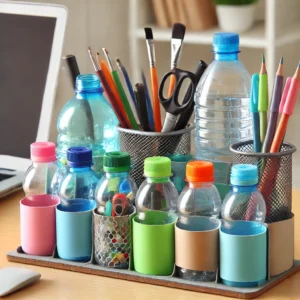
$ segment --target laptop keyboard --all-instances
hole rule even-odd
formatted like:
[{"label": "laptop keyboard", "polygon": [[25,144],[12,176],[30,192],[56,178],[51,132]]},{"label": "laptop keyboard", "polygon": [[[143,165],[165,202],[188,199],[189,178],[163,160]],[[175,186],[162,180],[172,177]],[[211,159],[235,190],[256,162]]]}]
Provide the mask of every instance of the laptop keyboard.
[{"label": "laptop keyboard", "polygon": [[14,175],[1,174],[0,172],[0,181],[2,181],[9,178],[13,177]]}]

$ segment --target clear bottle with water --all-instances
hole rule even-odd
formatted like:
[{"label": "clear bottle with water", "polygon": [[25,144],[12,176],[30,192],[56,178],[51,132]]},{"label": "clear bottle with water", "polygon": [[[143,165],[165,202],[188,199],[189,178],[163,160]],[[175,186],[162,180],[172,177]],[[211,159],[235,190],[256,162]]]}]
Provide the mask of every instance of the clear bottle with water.
[{"label": "clear bottle with water", "polygon": [[[177,208],[178,193],[176,187],[170,179],[171,173],[171,162],[170,158],[157,156],[155,157],[150,157],[145,159],[144,166],[144,174],[146,178],[138,190],[136,197],[136,205],[139,222],[149,225],[155,225],[162,224],[157,220],[153,219],[147,212],[155,210],[156,211],[167,212],[170,217],[170,222],[173,221]],[[164,224],[168,224],[169,220],[164,220]]]},{"label": "clear bottle with water", "polygon": [[197,87],[195,95],[195,158],[198,160],[206,160],[214,162],[215,183],[223,199],[229,189],[229,179],[230,169],[232,162],[232,155],[229,149],[230,144],[252,138],[252,125],[251,116],[249,108],[249,102],[251,79],[250,75],[244,66],[238,58],[239,48],[239,38],[238,34],[232,33],[216,33],[213,38],[213,44],[214,60],[208,67],[202,77]]},{"label": "clear bottle with water", "polygon": [[57,144],[57,156],[60,161],[66,164],[67,154],[67,150],[72,147],[77,146],[87,147],[92,149],[93,159],[93,169],[100,178],[103,174],[103,156],[105,152],[119,150],[117,130],[118,121],[113,110],[108,102],[103,95],[103,89],[97,76],[92,74],[86,74],[84,75],[79,75],[76,80],[75,95],[71,100],[67,102],[60,113],[57,124],[58,133]]},{"label": "clear bottle with water", "polygon": [[[206,161],[192,161],[187,164],[186,171],[186,180],[188,184],[186,185],[179,197],[177,207],[180,218],[179,217],[179,222],[187,226],[189,230],[196,231],[205,230],[197,222],[195,216],[219,218],[221,210],[221,200],[219,192],[213,183],[214,179],[214,174],[213,163]],[[203,271],[190,270],[182,268],[178,268],[180,277],[188,280],[201,281],[214,281],[216,278],[216,271],[212,271],[202,270]]]},{"label": "clear bottle with water", "polygon": [[25,173],[25,177],[23,183],[23,188],[24,192],[29,199],[35,195],[41,195],[45,194],[52,195],[57,195],[58,183],[56,180],[56,172],[58,168],[57,165],[55,149],[55,144],[51,142],[36,142],[31,144],[30,148],[31,152],[31,158],[32,164]]},{"label": "clear bottle with water", "polygon": [[224,225],[229,231],[233,224],[238,220],[252,221],[264,224],[266,213],[266,206],[264,198],[258,189],[258,168],[256,165],[240,164],[232,166],[230,181],[232,188],[225,198],[222,205],[222,217],[224,221]]}]

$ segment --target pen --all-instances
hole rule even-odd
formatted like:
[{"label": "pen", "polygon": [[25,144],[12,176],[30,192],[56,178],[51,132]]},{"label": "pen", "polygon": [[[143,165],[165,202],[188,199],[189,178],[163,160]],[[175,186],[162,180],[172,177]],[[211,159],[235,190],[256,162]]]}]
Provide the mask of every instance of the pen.
[{"label": "pen", "polygon": [[137,110],[140,121],[141,126],[144,131],[150,131],[149,123],[148,118],[147,108],[146,104],[145,93],[143,84],[138,83],[138,84],[135,85],[135,92],[134,90],[137,106]]}]

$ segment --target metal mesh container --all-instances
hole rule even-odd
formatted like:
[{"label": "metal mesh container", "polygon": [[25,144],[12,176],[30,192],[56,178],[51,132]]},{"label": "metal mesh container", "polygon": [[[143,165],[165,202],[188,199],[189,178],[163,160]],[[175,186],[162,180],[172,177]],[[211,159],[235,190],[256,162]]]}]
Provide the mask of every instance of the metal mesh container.
[{"label": "metal mesh container", "polygon": [[94,211],[93,216],[94,247],[94,258],[97,264],[101,266],[106,267],[121,269],[128,269],[131,252],[132,237],[131,236],[131,220],[135,213],[135,208],[133,207],[130,215],[120,216],[113,217],[100,215]]},{"label": "metal mesh container", "polygon": [[162,133],[163,132],[148,132],[126,129],[118,127],[119,134],[120,150],[124,152],[128,152],[130,154],[132,163],[131,175],[139,186],[144,181],[143,175],[144,161],[147,157],[158,156],[168,156],[174,154],[186,154],[190,153],[191,147],[191,132],[194,128],[194,126],[190,126],[182,130]]},{"label": "metal mesh container", "polygon": [[249,140],[234,144],[230,146],[230,149],[233,154],[233,164],[252,164],[258,166],[259,176],[259,189],[265,199],[267,211],[266,218],[267,223],[275,222],[285,220],[290,218],[292,203],[292,154],[296,151],[296,147],[294,145],[287,143],[283,143],[280,153],[255,153],[253,149],[253,141]]}]

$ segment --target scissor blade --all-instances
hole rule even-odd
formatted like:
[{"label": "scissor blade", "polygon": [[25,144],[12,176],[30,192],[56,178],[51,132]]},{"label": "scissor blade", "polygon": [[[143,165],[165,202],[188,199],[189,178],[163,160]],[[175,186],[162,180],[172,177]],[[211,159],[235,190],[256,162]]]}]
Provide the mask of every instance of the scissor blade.
[{"label": "scissor blade", "polygon": [[177,119],[178,116],[168,113],[166,113],[166,117],[163,125],[162,132],[169,132],[173,130],[175,126]]}]

